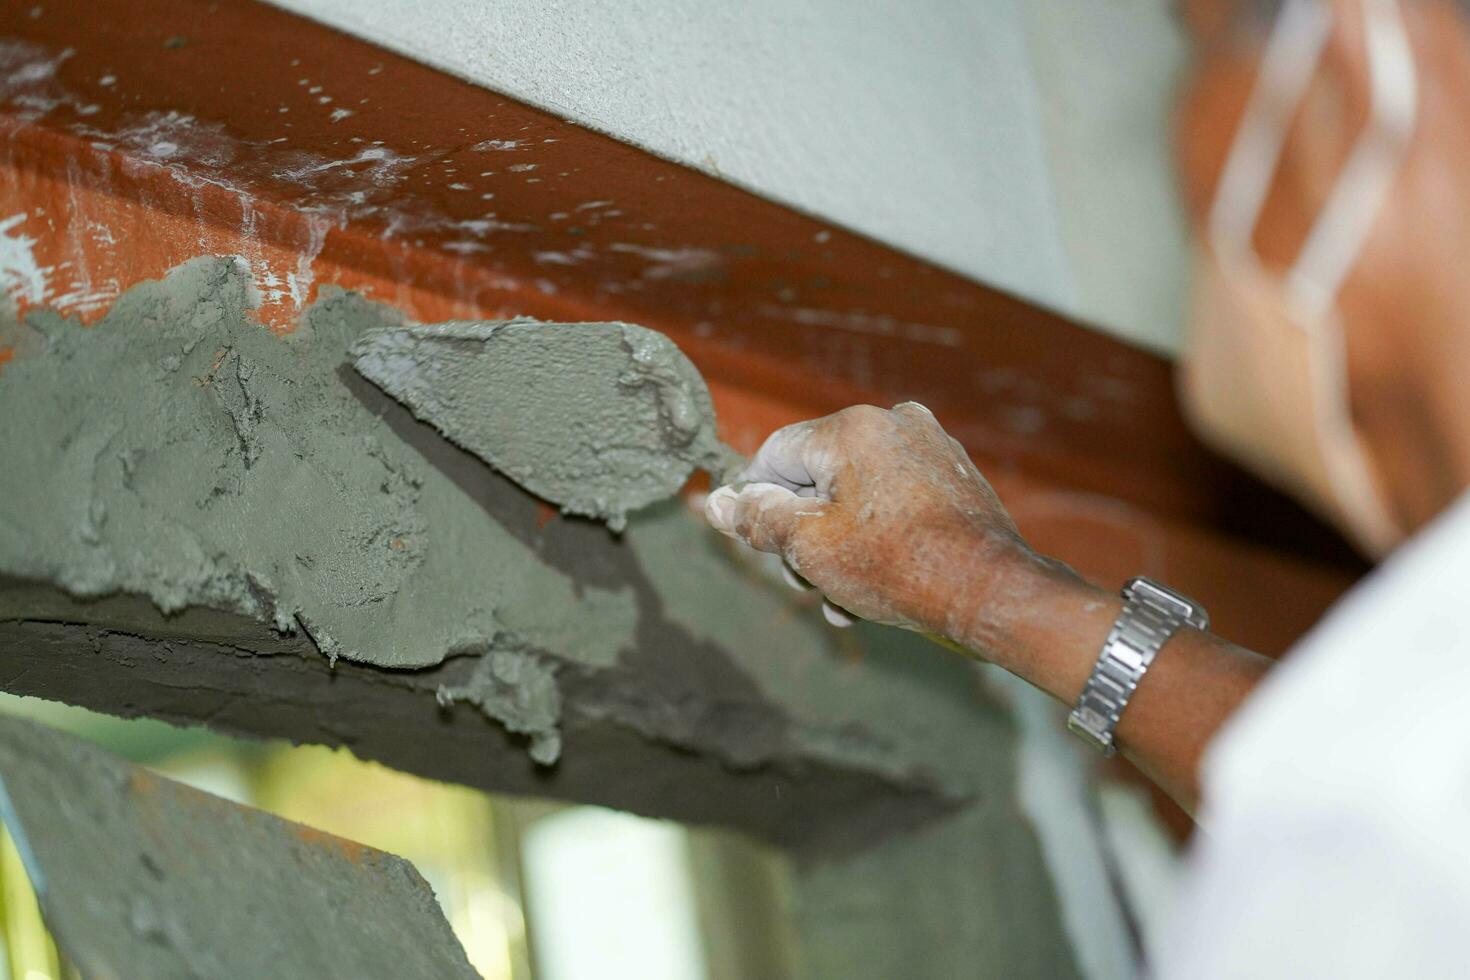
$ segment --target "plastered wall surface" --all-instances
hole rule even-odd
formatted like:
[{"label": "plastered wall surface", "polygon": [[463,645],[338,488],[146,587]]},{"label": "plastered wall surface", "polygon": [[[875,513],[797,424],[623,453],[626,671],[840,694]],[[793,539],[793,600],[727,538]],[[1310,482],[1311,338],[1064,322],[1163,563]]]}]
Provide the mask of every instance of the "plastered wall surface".
[{"label": "plastered wall surface", "polygon": [[1159,350],[1178,345],[1186,240],[1169,170],[1166,123],[1172,86],[1186,52],[1166,5],[1147,1],[907,0],[818,0],[797,4],[771,0],[722,5],[680,0],[628,0],[614,4],[507,0],[270,0],[286,8],[845,226]]}]

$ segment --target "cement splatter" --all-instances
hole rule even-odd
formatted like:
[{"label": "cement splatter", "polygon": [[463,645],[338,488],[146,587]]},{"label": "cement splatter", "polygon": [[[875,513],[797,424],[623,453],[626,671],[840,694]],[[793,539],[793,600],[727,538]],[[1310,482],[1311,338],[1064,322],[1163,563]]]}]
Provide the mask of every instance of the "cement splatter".
[{"label": "cement splatter", "polygon": [[16,230],[26,222],[28,215],[23,212],[0,219],[0,293],[35,303],[43,301],[47,291],[49,269],[39,266],[34,255],[35,239]]},{"label": "cement splatter", "polygon": [[765,304],[759,309],[763,314],[774,318],[788,320],[804,326],[815,326],[883,337],[898,337],[911,342],[958,348],[965,342],[963,332],[953,327],[901,321],[886,314],[877,314],[861,311],[843,311]]},{"label": "cement splatter", "polygon": [[524,319],[498,322],[453,322],[434,326],[381,330],[364,335],[351,350],[357,370],[453,441],[478,456],[527,489],[570,513],[606,520],[615,531],[625,526],[627,513],[675,494],[697,467],[722,470],[726,454],[717,438],[709,392],[698,372],[671,341],[654,331],[624,323],[558,324]]}]

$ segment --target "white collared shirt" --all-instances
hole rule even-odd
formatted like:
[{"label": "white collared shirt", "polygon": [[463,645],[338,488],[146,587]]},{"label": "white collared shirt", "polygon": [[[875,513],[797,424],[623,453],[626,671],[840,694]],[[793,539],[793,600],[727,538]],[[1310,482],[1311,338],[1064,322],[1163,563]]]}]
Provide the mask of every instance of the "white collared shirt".
[{"label": "white collared shirt", "polygon": [[1342,600],[1270,676],[1218,736],[1204,763],[1202,819],[1184,899],[1156,975],[1170,980],[1416,978],[1470,977],[1470,498],[1464,498]]}]

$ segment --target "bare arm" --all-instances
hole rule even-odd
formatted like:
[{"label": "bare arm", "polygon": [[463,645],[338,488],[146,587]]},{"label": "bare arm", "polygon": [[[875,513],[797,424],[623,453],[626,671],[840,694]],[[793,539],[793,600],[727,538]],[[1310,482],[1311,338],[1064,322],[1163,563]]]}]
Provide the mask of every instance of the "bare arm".
[{"label": "bare arm", "polygon": [[[763,551],[776,553],[837,605],[865,619],[934,634],[1008,670],[1069,705],[1079,696],[1122,601],[1086,583],[1062,564],[1031,551],[995,494],[964,452],[924,407],[908,403],[887,411],[863,405],[776,432],[739,478],[742,489],[722,488],[711,495],[707,513],[714,527]],[[1124,753],[1184,807],[1192,809],[1198,793],[1197,770],[1204,747],[1270,666],[1268,660],[1203,632],[1185,629],[1166,645],[1140,684],[1115,734]]]}]

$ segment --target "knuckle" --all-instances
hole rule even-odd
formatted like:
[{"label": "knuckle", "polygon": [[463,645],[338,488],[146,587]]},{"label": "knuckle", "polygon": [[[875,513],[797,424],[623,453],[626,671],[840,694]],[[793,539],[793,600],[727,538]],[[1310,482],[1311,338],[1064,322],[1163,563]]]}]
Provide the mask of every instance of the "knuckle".
[{"label": "knuckle", "polygon": [[912,431],[932,436],[947,437],[947,433],[939,422],[936,416],[926,406],[910,401],[894,407],[894,414]]},{"label": "knuckle", "polygon": [[762,532],[761,510],[755,501],[747,499],[737,502],[733,523],[733,527],[738,535],[747,540],[751,540]]},{"label": "knuckle", "polygon": [[758,550],[767,550],[769,536],[765,527],[755,516],[749,516],[738,522],[736,526],[736,534],[748,544]]},{"label": "knuckle", "polygon": [[876,406],[868,404],[857,404],[844,409],[836,414],[846,422],[861,423],[869,423],[877,421],[885,417],[888,413],[884,410]]},{"label": "knuckle", "polygon": [[839,439],[850,440],[877,432],[893,425],[893,420],[890,412],[872,405],[860,404],[843,409],[830,417],[834,433]]}]

